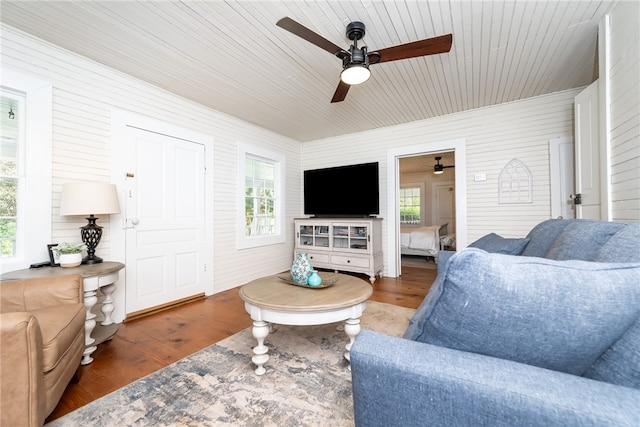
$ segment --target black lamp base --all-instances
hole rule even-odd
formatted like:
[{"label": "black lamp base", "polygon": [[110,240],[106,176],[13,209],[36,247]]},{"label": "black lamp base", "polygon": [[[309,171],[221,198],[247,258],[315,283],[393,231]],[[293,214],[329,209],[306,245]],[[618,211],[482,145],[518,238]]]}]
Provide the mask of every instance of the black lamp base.
[{"label": "black lamp base", "polygon": [[95,250],[102,236],[102,227],[96,224],[97,217],[92,214],[87,218],[88,224],[81,228],[81,234],[83,242],[86,246],[88,255],[83,259],[82,264],[87,264],[89,265],[103,262],[103,259],[95,255]]},{"label": "black lamp base", "polygon": [[103,262],[103,259],[101,257],[95,256],[91,258],[88,256],[86,257],[84,257],[82,261],[82,264],[89,265],[101,263]]}]

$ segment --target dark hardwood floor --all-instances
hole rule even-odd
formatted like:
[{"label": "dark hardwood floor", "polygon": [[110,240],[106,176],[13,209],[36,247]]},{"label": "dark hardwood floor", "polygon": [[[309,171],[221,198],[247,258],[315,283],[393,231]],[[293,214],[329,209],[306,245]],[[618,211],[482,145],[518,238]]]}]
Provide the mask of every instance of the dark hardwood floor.
[{"label": "dark hardwood floor", "polygon": [[[59,417],[191,354],[251,326],[252,322],[244,308],[244,304],[238,294],[239,287],[209,297],[122,324],[113,339],[100,345],[93,355],[94,360],[91,364],[79,367],[79,381],[69,385],[55,410],[46,420],[50,421]],[[401,278],[378,278],[373,286],[374,290],[370,300],[416,309],[423,299],[436,276],[436,270],[430,269],[403,267]],[[367,281],[366,275],[357,275]]]}]

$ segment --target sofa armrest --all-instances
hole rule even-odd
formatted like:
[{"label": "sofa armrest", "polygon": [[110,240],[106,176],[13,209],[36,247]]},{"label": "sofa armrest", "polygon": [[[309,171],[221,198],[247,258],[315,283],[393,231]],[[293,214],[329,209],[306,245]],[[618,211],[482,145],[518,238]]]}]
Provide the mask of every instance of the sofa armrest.
[{"label": "sofa armrest", "polygon": [[426,344],[364,330],[356,339],[351,349],[351,363],[355,420],[357,426],[472,425],[510,426],[525,425],[594,425],[640,425],[640,391],[515,362]]},{"label": "sofa armrest", "polygon": [[23,425],[34,426],[43,424],[45,416],[45,397],[43,381],[43,342],[40,328],[36,319],[33,315],[23,312],[0,313],[0,376],[2,383],[0,401],[0,425]]},{"label": "sofa armrest", "polygon": [[0,282],[0,312],[24,311],[28,312],[55,305],[66,304],[74,304],[83,302],[83,282],[80,275],[70,275],[54,276],[12,280],[8,280]]}]

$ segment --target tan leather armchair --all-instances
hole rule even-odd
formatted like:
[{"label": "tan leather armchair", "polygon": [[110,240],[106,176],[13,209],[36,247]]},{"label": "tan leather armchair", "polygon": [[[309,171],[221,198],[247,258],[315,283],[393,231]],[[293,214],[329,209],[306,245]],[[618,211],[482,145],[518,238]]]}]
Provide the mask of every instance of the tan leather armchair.
[{"label": "tan leather armchair", "polygon": [[46,418],[55,408],[67,386],[79,367],[84,348],[84,327],[86,312],[84,307],[82,278],[78,275],[61,276],[4,281],[0,282],[0,379],[1,383],[0,402],[0,426],[42,426]]}]

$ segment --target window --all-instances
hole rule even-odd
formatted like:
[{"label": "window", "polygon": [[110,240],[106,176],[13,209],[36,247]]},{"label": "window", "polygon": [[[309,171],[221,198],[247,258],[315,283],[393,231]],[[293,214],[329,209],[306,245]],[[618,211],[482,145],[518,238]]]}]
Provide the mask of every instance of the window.
[{"label": "window", "polygon": [[271,161],[258,158],[248,155],[245,160],[245,236],[259,236],[272,235],[276,232],[275,223],[275,204],[276,200],[275,193],[275,171],[277,164]]},{"label": "window", "polygon": [[407,187],[400,189],[400,222],[403,224],[421,224],[421,187]]},{"label": "window", "polygon": [[19,213],[23,214],[23,198],[20,193],[25,188],[24,183],[25,179],[24,172],[24,108],[25,100],[24,95],[5,90],[1,90],[0,95],[0,226],[0,258],[13,258],[18,254],[17,249],[24,245],[24,224],[21,220],[19,228]]},{"label": "window", "polygon": [[[45,261],[49,259],[47,244],[51,243],[52,231],[52,85],[48,82],[29,76],[1,66],[2,84],[0,91],[0,123],[2,138],[0,142],[0,253],[0,270],[9,271],[26,268],[32,263]],[[14,119],[9,118],[13,106]]]},{"label": "window", "polygon": [[284,242],[284,156],[255,147],[243,146],[239,148],[238,163],[238,181],[241,185],[241,197],[239,201],[241,219],[238,236],[238,248],[244,248],[260,246]]}]

